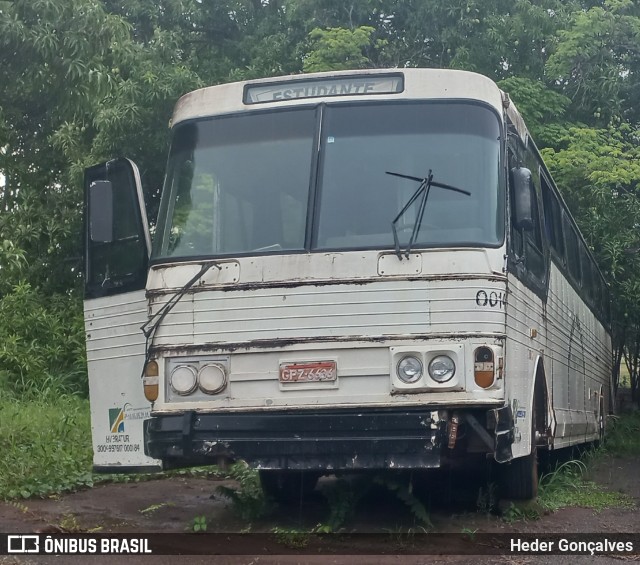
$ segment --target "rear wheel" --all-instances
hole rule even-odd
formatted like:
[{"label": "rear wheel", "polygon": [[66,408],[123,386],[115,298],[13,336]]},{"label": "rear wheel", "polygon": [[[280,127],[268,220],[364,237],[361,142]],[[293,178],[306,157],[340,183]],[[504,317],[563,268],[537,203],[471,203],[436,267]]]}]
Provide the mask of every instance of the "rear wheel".
[{"label": "rear wheel", "polygon": [[597,420],[598,434],[598,438],[596,441],[596,445],[601,445],[603,441],[605,436],[606,422],[606,416],[604,404],[605,404],[604,399],[601,394],[599,404],[599,410]]},{"label": "rear wheel", "polygon": [[259,474],[263,492],[269,497],[277,502],[285,504],[296,502],[311,494],[314,490],[320,475],[318,472],[302,471],[274,470],[260,470]]}]

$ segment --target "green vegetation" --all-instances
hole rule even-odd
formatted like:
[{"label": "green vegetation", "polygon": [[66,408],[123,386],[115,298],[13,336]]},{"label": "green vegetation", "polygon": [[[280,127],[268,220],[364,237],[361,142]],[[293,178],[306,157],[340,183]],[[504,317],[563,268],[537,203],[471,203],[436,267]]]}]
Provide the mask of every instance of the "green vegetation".
[{"label": "green vegetation", "polygon": [[172,505],[171,503],[162,502],[164,503],[153,504],[143,509],[139,510],[140,513],[146,516],[150,516],[154,514],[154,513],[162,508],[169,506],[173,506]]},{"label": "green vegetation", "polygon": [[0,392],[16,399],[45,401],[51,399],[54,405],[60,395],[73,395],[86,396],[88,392],[85,357],[85,334],[78,297],[59,295],[47,296],[26,283],[19,283],[0,298]]},{"label": "green vegetation", "polygon": [[[339,478],[323,486],[321,491],[328,505],[328,516],[326,520],[309,529],[278,527],[271,532],[298,544],[300,534],[320,534],[340,531],[356,513],[359,502],[375,487],[381,487],[392,493],[406,505],[418,526],[423,531],[433,527],[428,513],[422,502],[413,494],[410,481],[408,476],[398,477],[382,473],[377,475],[365,474]],[[275,505],[263,493],[258,472],[247,467],[246,463],[238,462],[231,467],[227,476],[239,482],[237,487],[218,486],[215,492],[230,499],[234,511],[241,518],[250,522],[256,521],[268,515],[275,509]]]},{"label": "green vegetation", "polygon": [[427,528],[432,528],[433,526],[427,510],[422,502],[413,493],[412,483],[410,479],[405,481],[401,480],[393,476],[384,476],[377,479],[379,483],[383,485],[407,506],[414,518],[419,524],[422,529]]},{"label": "green vegetation", "polygon": [[640,411],[636,411],[619,416],[613,417],[613,421],[608,427],[603,449],[606,454],[610,456],[619,456],[640,455]]},{"label": "green vegetation", "polygon": [[547,512],[570,506],[591,508],[597,511],[607,508],[634,507],[634,501],[622,493],[610,491],[587,478],[590,470],[608,458],[640,455],[640,412],[636,411],[614,417],[608,428],[606,438],[602,445],[585,452],[580,459],[573,459],[560,464],[552,471],[540,477],[538,498],[534,503],[512,504],[501,514],[506,521],[538,519],[541,512]]},{"label": "green vegetation", "polygon": [[190,530],[195,533],[203,533],[207,531],[207,520],[206,516],[196,516],[193,520]]},{"label": "green vegetation", "polygon": [[315,532],[296,528],[274,527],[271,531],[275,536],[276,541],[282,545],[291,549],[304,549],[309,543],[311,536]]},{"label": "green vegetation", "polygon": [[511,501],[506,509],[502,513],[502,518],[505,522],[510,523],[520,521],[534,521],[539,519],[541,515],[541,508],[536,501],[531,501],[515,502]]},{"label": "green vegetation", "polygon": [[234,488],[223,486],[218,486],[216,490],[217,493],[230,499],[232,503],[232,507],[239,517],[249,521],[256,520],[266,515],[270,510],[272,506],[263,491],[260,481],[259,475],[257,471],[248,467],[245,462],[239,461],[231,466],[227,474],[229,478],[236,480],[238,483],[238,487]]},{"label": "green vegetation", "polygon": [[330,531],[337,531],[344,526],[347,521],[352,518],[356,511],[357,505],[362,498],[371,488],[373,484],[371,477],[363,476],[352,478],[342,478],[337,480],[323,491],[323,495],[327,501],[329,508],[329,515],[326,523]]},{"label": "green vegetation", "polygon": [[540,480],[540,489],[538,502],[545,510],[554,511],[565,506],[575,506],[592,508],[597,511],[607,508],[622,507],[633,507],[633,501],[628,497],[617,492],[611,492],[589,480],[585,479],[585,474],[588,466],[580,460],[572,460],[562,464],[552,473],[542,476]]},{"label": "green vegetation", "polygon": [[[208,467],[167,471],[160,474],[112,475],[92,475],[92,451],[90,425],[89,401],[81,397],[63,394],[51,389],[44,389],[40,399],[19,400],[10,396],[0,400],[0,442],[4,447],[3,456],[0,460],[0,500],[47,496],[106,482],[136,482],[174,476],[188,476],[207,477],[224,475],[215,467]],[[151,513],[166,504],[160,504],[144,509],[143,513]],[[38,396],[35,388],[30,388],[30,395]]]},{"label": "green vegetation", "polygon": [[49,397],[44,400],[23,401],[7,400],[0,401],[0,443],[3,447],[3,456],[0,460],[0,499],[9,499],[22,497],[41,496],[57,493],[93,483],[91,470],[92,454],[90,433],[88,401],[72,396]]}]

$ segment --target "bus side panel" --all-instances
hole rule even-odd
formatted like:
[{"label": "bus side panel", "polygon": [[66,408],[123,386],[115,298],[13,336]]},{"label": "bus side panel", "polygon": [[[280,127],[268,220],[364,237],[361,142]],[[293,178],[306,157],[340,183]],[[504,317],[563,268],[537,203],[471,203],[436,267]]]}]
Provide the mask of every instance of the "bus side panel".
[{"label": "bus side panel", "polygon": [[161,470],[160,462],[145,455],[143,440],[143,421],[150,416],[150,404],[144,397],[141,376],[145,355],[145,340],[140,328],[147,319],[147,302],[144,290],[119,295],[85,300],[84,306],[90,397],[92,434],[94,454],[94,469],[99,472],[124,472]]},{"label": "bus side panel", "polygon": [[542,300],[513,275],[508,274],[507,329],[505,360],[505,382],[507,403],[512,406],[516,429],[516,440],[512,447],[513,457],[527,456],[531,451],[531,415],[535,369],[538,357],[544,349],[546,340]]},{"label": "bus side panel", "polygon": [[514,456],[526,455],[530,450],[530,412],[537,358],[542,357],[548,394],[553,413],[550,445],[556,449],[595,440],[598,436],[597,422],[600,394],[607,395],[611,370],[611,343],[604,328],[556,266],[551,262],[548,301],[544,309],[541,299],[513,276],[509,276],[509,296],[507,309],[506,372],[505,381],[508,403],[518,403],[514,415],[520,441],[513,445]]},{"label": "bus side panel", "polygon": [[596,439],[598,434],[596,419],[599,407],[600,393],[607,395],[611,370],[611,344],[604,327],[591,312],[563,274],[552,261],[550,272],[549,297],[547,311],[549,331],[548,335],[546,368],[552,372],[552,395],[556,421],[554,444],[556,448]]}]

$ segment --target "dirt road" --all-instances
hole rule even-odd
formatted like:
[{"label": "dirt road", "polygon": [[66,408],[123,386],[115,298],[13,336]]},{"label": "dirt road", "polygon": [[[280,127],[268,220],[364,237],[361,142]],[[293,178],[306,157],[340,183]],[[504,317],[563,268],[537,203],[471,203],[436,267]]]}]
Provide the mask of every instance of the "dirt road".
[{"label": "dirt road", "polygon": [[[475,558],[450,556],[411,556],[415,535],[423,532],[465,534],[469,539],[488,534],[557,534],[587,533],[604,535],[640,533],[640,456],[603,460],[591,472],[591,478],[608,489],[628,495],[630,507],[606,509],[599,512],[586,508],[566,508],[531,519],[536,512],[512,513],[510,521],[488,512],[486,496],[482,484],[474,484],[473,477],[453,475],[434,480],[432,496],[428,495],[426,503],[432,525],[425,528],[394,494],[380,489],[374,490],[359,502],[351,519],[345,523],[345,531],[377,533],[383,545],[376,547],[376,536],[354,536],[347,552],[361,554],[342,559],[339,555],[312,555],[309,548],[301,550],[302,555],[266,555],[259,548],[247,546],[248,557],[215,557],[215,563],[346,563],[369,563],[478,562]],[[192,530],[196,523],[206,524],[207,532],[272,532],[275,525],[285,533],[281,538],[283,553],[289,553],[296,538],[292,532],[305,531],[326,520],[328,510],[325,498],[318,492],[297,506],[276,509],[268,518],[251,522],[239,518],[228,500],[216,491],[219,485],[233,486],[233,482],[204,478],[174,477],[167,479],[128,483],[105,484],[91,489],[44,500],[29,500],[16,503],[0,503],[0,531],[7,533],[49,532],[144,533],[184,533]],[[481,558],[484,563],[527,563],[532,562],[573,563],[571,556],[497,556]],[[85,558],[32,556],[28,558],[0,557],[0,564],[81,563],[94,562]],[[634,554],[591,558],[593,562],[640,561],[640,546]],[[176,557],[153,557],[130,558],[127,562],[152,563],[176,563]],[[212,563],[214,558],[210,557],[180,557],[182,563]],[[123,558],[93,557],[99,563],[121,563]]]}]

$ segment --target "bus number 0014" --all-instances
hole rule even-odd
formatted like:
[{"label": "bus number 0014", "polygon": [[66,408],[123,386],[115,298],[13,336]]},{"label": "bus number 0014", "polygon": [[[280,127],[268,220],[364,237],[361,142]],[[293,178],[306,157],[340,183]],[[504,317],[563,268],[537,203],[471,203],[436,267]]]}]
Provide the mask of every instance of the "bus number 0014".
[{"label": "bus number 0014", "polygon": [[506,293],[494,291],[479,290],[476,295],[475,301],[478,306],[485,307],[494,307],[503,308],[506,304]]}]

